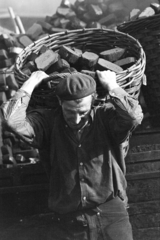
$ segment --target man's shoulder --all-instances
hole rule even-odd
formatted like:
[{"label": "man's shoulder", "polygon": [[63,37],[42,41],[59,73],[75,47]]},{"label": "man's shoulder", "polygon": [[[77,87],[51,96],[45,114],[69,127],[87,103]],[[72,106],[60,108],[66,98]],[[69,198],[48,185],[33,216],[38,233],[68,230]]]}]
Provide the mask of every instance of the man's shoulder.
[{"label": "man's shoulder", "polygon": [[92,108],[95,113],[97,112],[101,112],[102,110],[102,112],[113,107],[114,106],[113,103],[109,100],[107,100],[107,101],[99,105],[95,106]]},{"label": "man's shoulder", "polygon": [[60,111],[61,112],[59,108],[44,108],[46,109],[42,108],[35,108],[37,109],[33,108],[35,109],[30,109],[27,114],[28,116],[32,116],[40,118],[51,119],[49,120],[53,121],[53,119],[60,115]]}]

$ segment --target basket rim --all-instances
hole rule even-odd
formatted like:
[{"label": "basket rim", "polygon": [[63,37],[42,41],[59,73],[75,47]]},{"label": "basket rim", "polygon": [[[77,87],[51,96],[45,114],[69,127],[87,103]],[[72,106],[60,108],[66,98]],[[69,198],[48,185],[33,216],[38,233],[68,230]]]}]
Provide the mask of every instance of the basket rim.
[{"label": "basket rim", "polygon": [[160,18],[160,12],[159,14],[155,14],[152,16],[147,17],[143,18],[140,18],[138,19],[125,21],[117,25],[116,28],[117,30],[122,29],[131,25],[138,25],[142,24],[146,23],[145,24],[154,20],[156,20]]},{"label": "basket rim", "polygon": [[[129,34],[121,32],[116,29],[115,30],[103,28],[82,28],[84,29],[67,30],[63,32],[53,33],[54,34],[49,34],[46,36],[42,38],[35,41],[23,49],[18,55],[15,61],[15,68],[16,70],[20,70],[19,66],[18,68],[19,62],[20,62],[23,55],[24,54],[30,49],[32,49],[32,47],[36,47],[37,46],[41,43],[46,40],[50,40],[52,37],[56,37],[65,36],[65,37],[69,34],[85,33],[90,32],[99,32],[112,33],[127,37],[129,39],[135,42],[139,48],[140,49],[140,53],[141,57],[143,54],[145,58],[145,53],[141,44],[138,40]],[[25,76],[28,76],[24,74],[20,71],[21,74]]]},{"label": "basket rim", "polygon": [[[136,44],[138,50],[139,58],[131,67],[118,73],[116,73],[117,83],[121,83],[121,80],[130,79],[124,86],[126,87],[133,83],[136,80],[141,81],[142,77],[143,77],[146,65],[146,56],[144,51],[140,43],[137,39],[126,33],[124,33],[115,29],[115,30],[104,28],[85,28],[86,29],[65,30],[67,31],[50,34],[32,43],[22,50],[20,54],[17,57],[15,63],[15,75],[18,80],[18,77],[22,77],[22,79],[19,78],[19,79],[21,83],[27,78],[29,78],[29,76],[28,76],[21,71],[21,67],[23,67],[19,65],[27,58],[25,54],[33,52],[38,46],[42,46],[42,43],[45,44],[44,41],[50,41],[51,39],[55,41],[51,42],[57,44],[56,42],[56,38],[60,38],[66,39],[68,35],[69,36],[78,36],[78,34],[85,34],[85,36],[89,36],[94,33],[106,33],[111,34],[111,36],[119,37],[118,36],[124,37],[125,41],[127,37],[127,39],[135,44]],[[78,42],[75,42],[75,46],[76,44]],[[79,37],[78,40],[79,42]]]}]

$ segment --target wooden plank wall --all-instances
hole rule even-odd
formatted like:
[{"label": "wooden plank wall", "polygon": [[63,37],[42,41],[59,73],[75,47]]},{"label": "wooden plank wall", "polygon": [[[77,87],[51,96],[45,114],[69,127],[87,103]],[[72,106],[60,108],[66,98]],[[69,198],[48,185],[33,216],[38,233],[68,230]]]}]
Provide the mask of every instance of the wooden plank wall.
[{"label": "wooden plank wall", "polygon": [[128,190],[129,204],[130,206],[129,211],[131,223],[133,228],[134,240],[156,240],[160,239],[160,133],[156,132],[155,133],[147,132],[149,133],[138,134],[134,135],[131,140],[130,149],[126,161],[127,170]]}]

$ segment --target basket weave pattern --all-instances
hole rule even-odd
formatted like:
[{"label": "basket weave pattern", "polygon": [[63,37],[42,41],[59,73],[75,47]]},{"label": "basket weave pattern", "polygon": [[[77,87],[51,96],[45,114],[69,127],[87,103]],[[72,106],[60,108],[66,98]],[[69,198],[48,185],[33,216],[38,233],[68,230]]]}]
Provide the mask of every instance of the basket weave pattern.
[{"label": "basket weave pattern", "polygon": [[[24,83],[29,76],[25,75],[21,70],[23,67],[28,56],[33,52],[38,53],[41,47],[45,45],[54,51],[58,51],[61,46],[66,45],[73,47],[79,48],[84,51],[90,51],[94,52],[98,54],[102,51],[117,47],[125,48],[130,55],[136,58],[136,63],[126,70],[116,74],[117,78],[117,83],[130,94],[137,99],[139,95],[142,83],[142,79],[144,75],[145,68],[146,62],[145,54],[142,47],[138,41],[132,37],[124,33],[112,30],[105,29],[91,28],[93,29],[73,30],[49,35],[35,42],[28,46],[21,52],[16,61],[15,68],[15,75],[20,87]],[[47,100],[49,104],[57,105],[53,103],[53,98],[55,102],[54,93],[55,88],[44,90],[37,88],[33,94],[34,101],[39,98],[41,101],[41,105],[46,105]]]},{"label": "basket weave pattern", "polygon": [[[143,87],[142,89],[147,106],[151,116],[153,117],[160,116],[160,82],[159,78],[160,74],[160,14],[158,14],[147,18],[141,19],[140,19],[128,22],[125,22],[117,27],[118,31],[129,34],[138,40],[141,44],[145,52],[146,56],[146,68],[145,72],[147,79],[147,86]],[[160,126],[160,122],[159,120],[159,124]]]}]

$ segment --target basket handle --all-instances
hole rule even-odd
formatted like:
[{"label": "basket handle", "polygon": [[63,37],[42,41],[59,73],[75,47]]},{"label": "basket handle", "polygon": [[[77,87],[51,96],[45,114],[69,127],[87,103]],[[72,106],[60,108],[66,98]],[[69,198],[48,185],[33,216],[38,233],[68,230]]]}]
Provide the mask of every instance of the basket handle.
[{"label": "basket handle", "polygon": [[19,16],[16,16],[14,12],[12,7],[8,7],[8,11],[9,13],[14,26],[16,34],[22,34],[20,33],[24,34],[25,32],[25,30],[22,22]]}]

